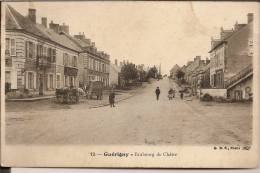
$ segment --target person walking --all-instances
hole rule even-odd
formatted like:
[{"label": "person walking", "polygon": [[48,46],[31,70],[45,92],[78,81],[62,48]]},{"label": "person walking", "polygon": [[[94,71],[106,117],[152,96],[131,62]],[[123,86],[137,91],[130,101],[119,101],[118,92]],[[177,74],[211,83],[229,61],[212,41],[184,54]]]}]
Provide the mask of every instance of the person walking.
[{"label": "person walking", "polygon": [[182,100],[183,98],[183,92],[180,92],[180,96]]},{"label": "person walking", "polygon": [[173,89],[171,87],[170,90],[168,92],[168,96],[169,100],[172,100],[173,98]]},{"label": "person walking", "polygon": [[158,99],[159,101],[160,90],[158,86],[155,91],[157,101]]},{"label": "person walking", "polygon": [[115,107],[114,102],[115,104],[115,94],[113,90],[112,90],[109,95],[109,99],[110,107]]}]

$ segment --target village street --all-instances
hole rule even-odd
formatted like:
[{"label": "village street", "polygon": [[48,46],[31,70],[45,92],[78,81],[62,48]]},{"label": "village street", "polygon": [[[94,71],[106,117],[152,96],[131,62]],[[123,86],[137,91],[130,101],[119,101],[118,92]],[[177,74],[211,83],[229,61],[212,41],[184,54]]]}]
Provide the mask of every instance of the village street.
[{"label": "village street", "polygon": [[[251,103],[225,103],[201,102],[197,99],[189,100],[180,100],[178,93],[173,100],[168,100],[167,93],[170,87],[177,89],[176,84],[166,78],[162,80],[155,81],[144,88],[140,88],[139,94],[117,103],[115,108],[111,108],[107,106],[90,109],[84,106],[79,109],[77,105],[72,106],[68,109],[65,105],[59,109],[35,111],[16,111],[8,110],[6,117],[6,142],[10,144],[78,144],[89,145],[93,144],[102,145],[112,144],[141,145],[205,145],[218,144],[247,145],[251,143],[251,139],[252,129],[251,124],[252,118]],[[160,100],[156,101],[154,90],[158,85],[161,90]],[[26,103],[28,107],[32,103]],[[17,103],[7,103],[11,105]]]}]

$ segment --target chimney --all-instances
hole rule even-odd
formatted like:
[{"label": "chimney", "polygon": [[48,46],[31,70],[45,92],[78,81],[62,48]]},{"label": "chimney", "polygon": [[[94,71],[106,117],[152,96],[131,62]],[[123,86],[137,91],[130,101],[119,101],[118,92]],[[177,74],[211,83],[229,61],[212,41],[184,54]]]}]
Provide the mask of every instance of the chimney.
[{"label": "chimney", "polygon": [[57,33],[59,33],[59,28],[60,30],[59,24],[52,23],[54,22],[52,20],[50,24],[49,25],[50,30],[51,29]]},{"label": "chimney", "polygon": [[196,56],[194,59],[194,61],[200,61],[201,60],[201,56]]},{"label": "chimney", "polygon": [[42,23],[42,24],[46,29],[47,27],[47,18],[46,17],[42,17],[41,19]]},{"label": "chimney", "polygon": [[28,11],[28,17],[31,21],[32,22],[35,24],[36,24],[36,9],[29,8]]},{"label": "chimney", "polygon": [[115,59],[115,65],[118,66],[118,61],[119,60]]},{"label": "chimney", "polygon": [[59,26],[59,28],[60,32],[64,32],[68,34],[69,34],[69,25],[65,25],[65,23],[63,23],[63,24]]},{"label": "chimney", "polygon": [[210,63],[210,62],[209,58],[206,58],[206,65]]},{"label": "chimney", "polygon": [[248,13],[247,16],[247,22],[249,23],[253,21],[253,13]]}]

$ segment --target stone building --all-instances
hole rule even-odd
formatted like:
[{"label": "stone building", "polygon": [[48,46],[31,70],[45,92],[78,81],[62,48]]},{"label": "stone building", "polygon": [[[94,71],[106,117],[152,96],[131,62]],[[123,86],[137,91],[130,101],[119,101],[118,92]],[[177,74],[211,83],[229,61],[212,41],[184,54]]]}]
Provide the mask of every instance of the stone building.
[{"label": "stone building", "polygon": [[109,80],[110,56],[104,52],[102,51],[98,51],[96,47],[94,42],[91,42],[91,40],[87,38],[86,38],[84,33],[79,33],[78,35],[74,35],[74,37],[71,36],[67,34],[64,35],[80,47],[82,51],[79,54],[79,62],[80,60],[79,69],[79,81],[80,85],[84,85],[88,86],[91,81],[99,81],[103,82],[104,86],[107,87],[109,86]]},{"label": "stone building", "polygon": [[9,5],[6,8],[6,33],[5,37],[6,43],[5,57],[6,63],[5,74],[6,84],[8,92],[24,92],[34,94],[53,94],[56,88],[60,88],[66,86],[78,86],[78,58],[80,50],[77,45],[72,42],[63,35],[57,32],[51,28],[47,28],[47,18],[42,18],[42,24],[38,24],[36,21],[36,9],[28,9],[28,16],[23,16]]},{"label": "stone building", "polygon": [[24,93],[29,93],[33,95],[43,95],[54,94],[56,88],[69,87],[77,87],[87,85],[92,81],[102,81],[106,87],[109,86],[109,76],[110,56],[102,51],[98,51],[94,42],[86,38],[84,34],[75,35],[74,37],[69,34],[69,26],[64,23],[60,25],[51,21],[48,28],[47,17],[42,17],[41,24],[36,22],[36,9],[28,9],[28,16],[24,16],[8,5],[6,8],[6,40],[5,61],[6,66],[5,70],[6,86],[8,95],[12,95]]},{"label": "stone building", "polygon": [[184,78],[187,83],[191,85],[193,81],[193,77],[195,69],[202,65],[205,62],[201,60],[201,56],[196,56],[193,61],[191,61],[187,62],[187,65],[185,67],[185,71],[184,71],[185,73]]},{"label": "stone building", "polygon": [[[227,97],[228,97],[240,100],[245,98],[245,94],[252,90],[252,82],[247,82],[247,80],[252,80],[252,70],[253,48],[253,14],[249,12],[247,24],[239,24],[236,22],[233,29],[228,31],[221,29],[220,35],[220,39],[212,39],[212,47],[209,52],[211,61],[210,74],[210,82],[212,88],[223,89],[227,89]],[[237,88],[234,95],[233,93],[233,88],[236,88],[236,85],[242,85],[238,91]],[[248,83],[245,86],[241,83]],[[233,81],[236,79],[238,81]]]}]

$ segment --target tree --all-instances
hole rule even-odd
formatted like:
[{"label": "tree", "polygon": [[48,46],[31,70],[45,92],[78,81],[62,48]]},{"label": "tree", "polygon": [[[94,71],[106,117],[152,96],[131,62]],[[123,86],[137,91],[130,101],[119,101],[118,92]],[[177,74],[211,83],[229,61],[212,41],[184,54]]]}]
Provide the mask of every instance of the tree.
[{"label": "tree", "polygon": [[158,74],[158,71],[156,67],[154,66],[155,67],[150,68],[147,75],[148,78],[156,78]]},{"label": "tree", "polygon": [[133,80],[138,78],[138,71],[135,65],[136,64],[130,63],[128,64],[123,65],[121,69],[121,73],[127,84],[128,82],[129,84],[129,80]]},{"label": "tree", "polygon": [[138,77],[139,75],[139,80],[140,82],[144,82],[146,78],[145,78],[147,74],[146,73],[144,70],[138,70],[138,75],[139,73]]}]

